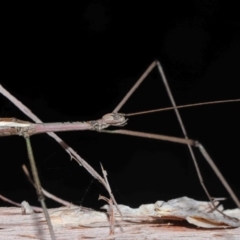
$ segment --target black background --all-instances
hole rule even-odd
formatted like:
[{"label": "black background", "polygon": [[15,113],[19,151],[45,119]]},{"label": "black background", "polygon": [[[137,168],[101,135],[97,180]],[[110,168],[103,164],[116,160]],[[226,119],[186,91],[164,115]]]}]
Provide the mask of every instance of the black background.
[{"label": "black background", "polygon": [[[237,5],[225,5],[218,1],[206,1],[159,1],[158,4],[148,2],[132,3],[121,1],[84,1],[77,5],[12,5],[3,7],[1,43],[2,61],[1,84],[35,113],[43,122],[78,121],[98,119],[103,115],[112,111],[118,103],[153,60],[158,59],[162,64],[176,101],[178,105],[209,101],[240,98],[239,88],[240,22]],[[100,161],[107,171],[112,190],[118,202],[135,207],[141,204],[185,196],[203,200],[207,199],[198,181],[194,167],[186,146],[170,143],[124,136],[115,136],[86,131],[80,132],[59,133],[61,137],[100,173]],[[190,137],[202,142],[240,199],[239,160],[239,140],[240,132],[239,103],[232,103],[184,109],[181,113]],[[61,147],[45,134],[32,137],[32,142],[42,184],[44,188],[62,198],[77,204],[90,207],[99,207],[105,203],[97,200],[99,194],[108,196],[102,186],[64,152]],[[24,140],[17,136],[0,139],[0,157],[1,161],[0,180],[0,193],[18,202],[26,200],[34,205],[38,204],[35,191],[22,172],[20,165],[28,163]],[[132,112],[170,106],[168,99],[159,75],[155,69],[120,112]],[[173,111],[133,117],[125,128],[175,136],[182,136]],[[207,187],[214,197],[230,197],[200,154],[196,151]],[[30,120],[5,98],[0,96],[0,111],[2,117],[14,117],[24,120]],[[48,207],[60,206],[47,199]],[[227,200],[228,207],[235,207],[232,201]],[[9,204],[0,202],[3,207]]]}]

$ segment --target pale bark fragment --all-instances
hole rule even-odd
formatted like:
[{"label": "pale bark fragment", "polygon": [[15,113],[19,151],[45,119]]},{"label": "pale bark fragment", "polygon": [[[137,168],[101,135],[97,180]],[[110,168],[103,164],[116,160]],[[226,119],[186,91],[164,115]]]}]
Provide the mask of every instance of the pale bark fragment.
[{"label": "pale bark fragment", "polygon": [[[115,240],[152,239],[159,239],[170,240],[175,239],[204,240],[208,239],[215,240],[225,240],[227,239],[236,240],[240,239],[240,228],[226,229],[205,229],[192,227],[188,224],[174,225],[151,223],[143,223],[141,224],[138,223],[134,224],[129,224],[123,225],[124,232],[121,232],[117,226],[115,230]],[[47,227],[46,222],[44,221],[39,222],[39,220],[44,218],[42,213],[36,214],[35,217],[32,215],[21,215],[21,208],[14,207],[6,208],[2,207],[0,210],[0,240],[10,240],[17,239],[26,240],[39,239],[37,233],[37,227],[41,227],[43,229],[44,239],[49,240],[50,238]],[[72,239],[70,240],[87,239],[113,239],[113,236],[109,236],[109,224],[105,227],[83,227],[71,226],[63,224],[55,224],[53,221],[54,232],[55,230],[56,239],[61,240],[65,240]],[[49,209],[50,214],[53,209]]]},{"label": "pale bark fragment", "polygon": [[[116,210],[115,215],[115,235],[109,235],[110,229],[110,225],[107,213],[93,210],[88,208],[72,206],[49,209],[49,213],[51,218],[56,238],[61,240],[74,239],[113,239],[117,240],[134,239],[163,239],[167,240],[174,239],[219,239],[233,239],[235,240],[240,239],[240,227],[232,228],[225,222],[223,222],[224,217],[220,213],[214,214],[208,212],[212,205],[208,202],[197,201],[184,197],[171,200],[167,202],[162,201],[158,201],[154,204],[146,204],[134,209],[123,205],[118,205],[123,216],[122,218]],[[40,227],[44,235],[42,239],[50,239],[48,230],[45,219],[42,213],[27,215],[23,215],[20,207],[14,207],[6,208],[2,207],[0,210],[0,240],[17,239],[27,240],[28,239],[39,239],[38,233]],[[240,218],[240,209],[225,210],[224,213],[236,218]],[[188,222],[201,226],[200,228],[190,224]],[[233,219],[227,218],[230,224]],[[106,204],[103,209],[109,209]],[[204,218],[201,219],[201,213]],[[210,225],[210,229],[205,229],[209,227]]]}]

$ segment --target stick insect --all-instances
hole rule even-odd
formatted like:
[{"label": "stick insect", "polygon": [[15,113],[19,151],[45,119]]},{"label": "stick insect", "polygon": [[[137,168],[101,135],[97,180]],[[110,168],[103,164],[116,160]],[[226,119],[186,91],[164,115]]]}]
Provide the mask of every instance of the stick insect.
[{"label": "stick insect", "polygon": [[[117,204],[108,186],[102,177],[82,159],[65,143],[52,132],[61,131],[69,131],[90,130],[102,132],[106,133],[119,134],[148,138],[179,143],[187,145],[195,166],[199,180],[207,196],[213,204],[214,198],[210,194],[204,183],[200,170],[197,163],[195,155],[192,149],[194,147],[198,148],[203,156],[214,171],[238,207],[240,208],[240,203],[237,197],[205,149],[202,144],[197,141],[189,139],[184,125],[178,109],[179,108],[190,107],[188,106],[177,106],[174,99],[169,86],[161,65],[159,61],[154,61],[147,69],[122,100],[113,111],[112,113],[104,115],[101,119],[86,122],[64,123],[43,123],[23,105],[12,96],[4,89],[0,88],[1,92],[27,115],[34,120],[38,124],[35,124],[11,118],[12,119],[1,119],[0,124],[0,135],[2,136],[19,135],[24,137],[26,141],[29,159],[31,164],[32,171],[37,189],[37,193],[45,213],[52,239],[55,239],[54,232],[47,211],[44,201],[44,196],[41,189],[41,186],[34,160],[33,154],[30,141],[30,136],[36,134],[48,132],[50,136],[54,137],[61,145],[64,148],[68,151],[70,155],[82,165],[96,178],[106,187],[114,203]],[[162,79],[172,106],[170,109],[174,110],[181,128],[184,138],[173,137],[156,134],[145,133],[127,130],[105,130],[108,126],[121,127],[127,124],[127,117],[138,114],[143,114],[160,111],[159,109],[139,113],[127,114],[119,113],[120,110],[134,92],[155,67],[157,68]],[[210,102],[215,103],[227,102],[225,101],[220,101],[216,102]],[[200,104],[194,104],[197,105],[211,104],[209,103],[204,103]],[[239,99],[235,100],[231,100],[228,102],[235,101],[240,101]],[[214,204],[212,209],[217,210]]]}]

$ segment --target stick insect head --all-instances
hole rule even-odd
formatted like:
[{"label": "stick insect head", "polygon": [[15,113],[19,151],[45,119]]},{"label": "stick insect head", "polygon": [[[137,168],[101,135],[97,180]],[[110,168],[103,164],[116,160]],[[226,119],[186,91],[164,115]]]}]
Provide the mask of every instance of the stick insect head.
[{"label": "stick insect head", "polygon": [[107,114],[102,117],[103,122],[109,125],[116,126],[122,126],[126,125],[126,124],[128,120],[124,116],[124,114],[116,113],[112,112],[114,113],[111,113]]}]

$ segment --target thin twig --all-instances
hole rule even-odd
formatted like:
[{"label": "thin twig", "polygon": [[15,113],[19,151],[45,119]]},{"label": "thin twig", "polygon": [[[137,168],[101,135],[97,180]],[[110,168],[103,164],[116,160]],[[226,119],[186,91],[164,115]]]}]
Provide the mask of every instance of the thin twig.
[{"label": "thin twig", "polygon": [[28,155],[32,172],[37,191],[38,199],[41,204],[49,229],[51,237],[52,240],[54,240],[56,239],[50,217],[46,206],[44,194],[43,194],[40,181],[38,174],[38,172],[36,166],[32,149],[30,139],[29,137],[25,137],[27,147]]},{"label": "thin twig", "polygon": [[113,204],[112,200],[100,195],[98,199],[99,200],[103,200],[107,202],[109,206],[109,211],[108,211],[110,226],[110,235],[114,235],[115,231],[114,230],[115,224],[115,220],[114,211]]},{"label": "thin twig", "polygon": [[[62,199],[52,194],[47,191],[42,187],[41,188],[44,195],[45,196],[50,199],[54,200],[54,201],[59,203],[63,205],[64,206],[78,206],[74,204],[72,204],[72,203]],[[31,178],[30,174],[26,166],[27,165],[22,165],[22,168],[30,183],[36,188],[36,186]]]},{"label": "thin twig", "polygon": [[[2,199],[2,200],[11,204],[18,207],[22,207],[22,205],[21,204],[11,200],[12,199],[7,198],[4,196],[0,194],[0,199]],[[35,212],[43,212],[42,208],[34,206],[31,206],[31,207],[34,211]]]},{"label": "thin twig", "polygon": [[[108,192],[111,193],[110,198],[112,194],[113,196],[110,185],[107,178],[107,174],[106,169],[105,171],[102,165],[100,161],[100,163],[101,167],[105,181],[108,189]],[[121,217],[122,215],[120,209],[119,210],[118,205],[116,205],[116,207],[120,215]],[[116,200],[112,199],[114,203],[116,202],[114,201]]]}]

